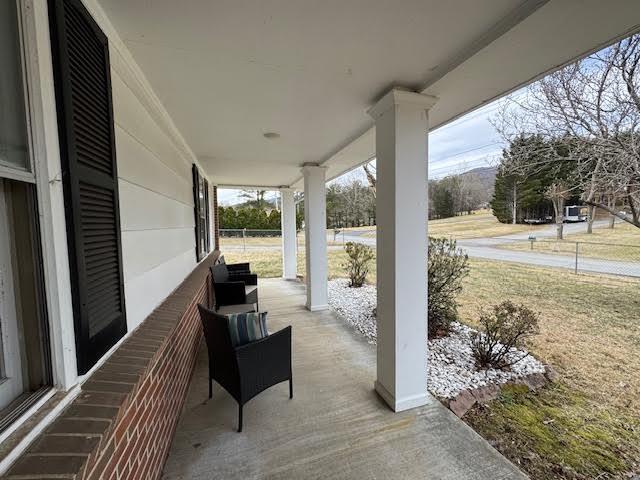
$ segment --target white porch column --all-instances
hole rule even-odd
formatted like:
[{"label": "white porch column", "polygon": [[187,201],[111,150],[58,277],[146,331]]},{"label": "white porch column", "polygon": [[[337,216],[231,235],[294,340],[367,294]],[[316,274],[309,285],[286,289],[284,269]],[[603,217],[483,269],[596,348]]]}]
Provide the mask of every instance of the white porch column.
[{"label": "white porch column", "polygon": [[395,412],[423,405],[428,401],[426,359],[427,353],[427,160],[428,109],[434,104],[436,98],[416,93],[393,89],[382,98],[368,113],[375,119],[376,135],[377,198],[376,203],[377,237],[377,377],[374,388]]},{"label": "white porch column", "polygon": [[283,279],[295,280],[297,275],[296,234],[296,212],[294,194],[294,190],[290,188],[280,188],[281,198],[281,222],[283,271]]},{"label": "white porch column", "polygon": [[306,288],[307,295],[306,308],[312,311],[328,309],[327,276],[328,269],[327,260],[325,178],[326,168],[316,165],[305,165],[302,170],[304,178],[305,249],[306,253]]}]

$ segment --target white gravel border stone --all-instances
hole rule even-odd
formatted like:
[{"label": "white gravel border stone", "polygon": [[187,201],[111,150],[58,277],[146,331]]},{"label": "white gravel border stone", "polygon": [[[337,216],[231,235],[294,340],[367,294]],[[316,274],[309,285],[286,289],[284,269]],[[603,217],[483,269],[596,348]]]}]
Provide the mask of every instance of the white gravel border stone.
[{"label": "white gravel border stone", "polygon": [[[475,330],[459,323],[454,323],[450,335],[428,341],[428,388],[432,394],[442,399],[452,400],[466,390],[472,391],[490,385],[499,385],[509,382],[522,383],[523,379],[532,375],[545,374],[545,366],[530,354],[512,366],[509,371],[492,369],[480,370],[476,368],[471,348],[471,339]],[[376,320],[374,316],[376,305],[376,287],[369,285],[358,288],[349,288],[347,279],[329,280],[328,289],[330,306],[350,325],[367,338],[370,343],[376,343]],[[525,352],[514,349],[510,354],[519,357]]]}]

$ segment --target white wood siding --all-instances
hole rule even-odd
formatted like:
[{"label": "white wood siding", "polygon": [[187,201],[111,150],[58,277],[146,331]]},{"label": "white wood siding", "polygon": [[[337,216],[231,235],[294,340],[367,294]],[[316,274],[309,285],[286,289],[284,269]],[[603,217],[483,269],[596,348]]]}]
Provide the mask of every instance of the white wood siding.
[{"label": "white wood siding", "polygon": [[160,127],[118,73],[112,69],[112,78],[122,235],[123,262],[128,329],[133,330],[186,276],[196,265],[191,164]]}]

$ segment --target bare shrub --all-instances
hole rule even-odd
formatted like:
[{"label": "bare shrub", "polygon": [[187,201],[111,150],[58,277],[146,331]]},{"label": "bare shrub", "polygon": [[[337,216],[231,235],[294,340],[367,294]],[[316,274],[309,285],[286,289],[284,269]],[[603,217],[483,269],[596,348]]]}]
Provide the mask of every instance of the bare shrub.
[{"label": "bare shrub", "polygon": [[524,352],[519,355],[508,355],[514,349],[523,348],[527,339],[539,332],[538,314],[524,305],[517,305],[508,300],[494,306],[489,313],[482,311],[479,319],[481,326],[481,331],[475,333],[472,339],[472,350],[478,367],[483,368],[491,367],[500,369],[507,368],[525,358],[529,354]]},{"label": "bare shrub", "polygon": [[428,252],[428,337],[432,338],[440,334],[446,334],[450,329],[451,323],[457,319],[457,305],[455,299],[462,289],[462,280],[469,274],[468,257],[457,245],[455,241],[443,238],[429,238]]},{"label": "bare shrub", "polygon": [[374,250],[367,245],[359,243],[349,242],[345,245],[345,251],[348,257],[346,262],[342,265],[348,275],[350,282],[349,287],[360,288],[365,282],[370,269],[371,262],[374,257]]}]

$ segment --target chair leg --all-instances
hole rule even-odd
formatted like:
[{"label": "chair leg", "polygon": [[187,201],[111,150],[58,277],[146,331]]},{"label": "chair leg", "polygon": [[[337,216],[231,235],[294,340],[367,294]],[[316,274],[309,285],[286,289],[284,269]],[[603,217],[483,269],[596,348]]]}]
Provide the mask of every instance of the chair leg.
[{"label": "chair leg", "polygon": [[209,400],[210,398],[211,400],[213,391],[212,386],[212,377],[213,371],[211,357],[209,357],[208,368],[209,376],[208,374],[209,384]]},{"label": "chair leg", "polygon": [[239,404],[239,414],[238,425],[239,423],[238,429],[238,433],[242,432],[243,426],[243,405]]},{"label": "chair leg", "polygon": [[290,377],[289,382],[290,399],[294,398],[293,397],[293,382],[292,377]]}]

